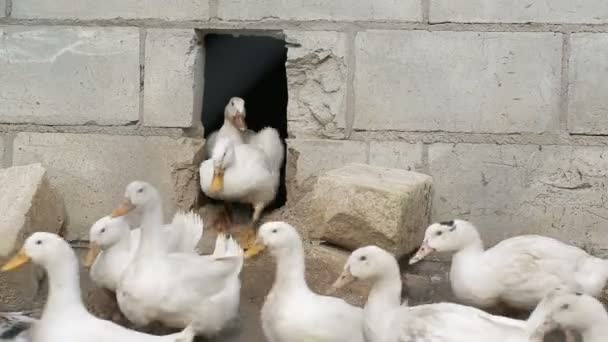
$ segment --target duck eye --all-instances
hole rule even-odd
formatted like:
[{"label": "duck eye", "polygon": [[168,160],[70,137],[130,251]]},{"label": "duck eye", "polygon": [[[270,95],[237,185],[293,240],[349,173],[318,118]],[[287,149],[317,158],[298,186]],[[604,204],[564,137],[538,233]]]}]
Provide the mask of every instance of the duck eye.
[{"label": "duck eye", "polygon": [[580,292],[576,292],[575,295],[578,296],[582,296],[582,293]]},{"label": "duck eye", "polygon": [[102,228],[100,232],[103,233],[105,233],[106,229],[104,228]]},{"label": "duck eye", "polygon": [[570,304],[563,304],[561,307],[562,310],[568,310],[570,306],[568,305]]},{"label": "duck eye", "polygon": [[36,243],[37,245],[41,245],[42,244],[42,240],[37,240]]},{"label": "duck eye", "polygon": [[143,188],[139,188],[137,191],[137,193],[143,193],[144,189]]},{"label": "duck eye", "polygon": [[364,261],[368,258],[366,256],[362,256],[358,259],[361,261]]},{"label": "duck eye", "polygon": [[277,229],[273,229],[272,232],[273,233],[277,233],[278,230]]},{"label": "duck eye", "polygon": [[444,233],[442,231],[438,231],[438,233],[437,231],[435,235],[438,236],[440,236]]}]

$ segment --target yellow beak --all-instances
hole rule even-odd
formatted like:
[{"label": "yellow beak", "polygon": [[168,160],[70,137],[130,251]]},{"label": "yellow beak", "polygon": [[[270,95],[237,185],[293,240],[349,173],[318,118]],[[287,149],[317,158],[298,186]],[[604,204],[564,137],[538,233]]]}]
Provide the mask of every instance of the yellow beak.
[{"label": "yellow beak", "polygon": [[135,209],[135,204],[134,206],[129,198],[125,198],[121,204],[117,208],[112,211],[111,217],[113,218],[123,216]]},{"label": "yellow beak", "polygon": [[224,183],[224,170],[221,169],[217,167],[215,168],[214,169],[214,173],[213,178],[211,184],[210,190],[212,193],[216,193],[222,190]]},{"label": "yellow beak", "polygon": [[0,271],[4,272],[9,271],[16,269],[29,262],[32,259],[28,256],[27,256],[24,249],[22,249],[4,265],[1,267]]},{"label": "yellow beak", "polygon": [[101,250],[100,246],[95,243],[91,242],[89,246],[88,252],[85,258],[83,263],[85,267],[91,267],[95,261],[97,257],[101,252]]}]

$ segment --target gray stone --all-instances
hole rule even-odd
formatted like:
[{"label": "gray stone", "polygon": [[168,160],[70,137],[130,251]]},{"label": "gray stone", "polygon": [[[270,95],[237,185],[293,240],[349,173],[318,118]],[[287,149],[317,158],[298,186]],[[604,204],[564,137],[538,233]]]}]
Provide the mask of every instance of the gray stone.
[{"label": "gray stone", "polygon": [[340,167],[350,163],[367,163],[368,155],[368,146],[366,142],[356,141],[322,140],[320,139],[287,139],[288,153],[288,158],[287,177],[290,187],[288,194],[301,193],[305,192],[311,188],[317,176],[326,171]]},{"label": "gray stone", "polygon": [[543,132],[557,129],[560,109],[560,87],[562,39],[560,34],[535,32],[531,33],[494,32],[394,31],[370,30],[358,34],[356,40],[357,71],[355,77],[356,109],[355,128],[370,130],[442,131],[486,133]]},{"label": "gray stone", "polygon": [[422,159],[423,147],[422,143],[414,144],[397,141],[370,141],[370,156],[369,165],[402,169],[410,171],[420,171],[422,168]]},{"label": "gray stone", "polygon": [[432,178],[426,175],[402,170],[377,167],[360,164],[350,164],[344,167],[327,172],[318,178],[312,192],[305,197],[299,205],[306,206],[310,221],[309,226],[311,237],[321,239],[345,248],[353,250],[371,243],[399,255],[416,249],[419,245],[430,218],[432,195]]},{"label": "gray stone", "polygon": [[571,38],[571,54],[569,68],[569,78],[568,125],[570,132],[575,133],[604,134],[608,133],[608,85],[605,81],[608,76],[608,60],[604,57],[608,52],[608,33],[584,33],[582,34],[573,34]]},{"label": "gray stone", "polygon": [[189,0],[109,0],[105,1],[85,0],[19,0],[13,2],[13,9],[12,16],[16,18],[31,19],[47,18],[52,19],[77,19],[81,20],[102,19],[144,19],[181,20],[207,20],[209,16],[209,7],[207,1]]},{"label": "gray stone", "polygon": [[77,125],[94,123],[100,125],[124,125],[138,120],[139,112],[139,32],[137,28],[64,27],[0,27],[0,34],[3,38],[0,42],[0,123],[28,123],[56,125]]},{"label": "gray stone", "polygon": [[148,181],[159,189],[164,201],[165,215],[173,214],[176,206],[183,209],[189,209],[195,205],[199,189],[197,171],[202,155],[203,142],[197,139],[150,136],[120,136],[89,134],[33,133],[19,133],[14,142],[13,156],[15,165],[21,165],[39,161],[47,168],[50,182],[63,196],[68,214],[67,237],[71,239],[87,239],[89,228],[97,219],[111,212],[123,196],[125,185],[134,180]]},{"label": "gray stone", "polygon": [[605,207],[605,189],[608,185],[608,148],[600,146],[557,146],[470,144],[432,144],[429,149],[429,170],[435,181],[435,193],[433,207],[433,221],[461,218],[474,222],[480,229],[482,237],[488,246],[511,236],[530,233],[546,235],[576,244],[600,256],[608,256],[608,237],[605,233],[608,211]]},{"label": "gray stone", "polygon": [[6,15],[6,1],[4,0],[0,0],[0,18],[5,17]]},{"label": "gray stone", "polygon": [[308,136],[316,136],[339,137],[344,135],[337,130],[345,126],[347,75],[346,48],[347,37],[345,33],[318,31],[312,32],[286,31],[286,38],[288,42],[298,46],[288,48],[288,59],[286,65],[289,90],[288,113],[288,126],[291,135],[300,138]]},{"label": "gray stone", "polygon": [[540,1],[518,0],[495,0],[491,1],[481,0],[432,0],[430,10],[430,21],[434,22],[497,23],[526,23],[530,22],[541,23],[578,23],[599,24],[608,22],[608,3],[602,0],[562,0]]},{"label": "gray stone", "polygon": [[200,119],[202,107],[203,85],[203,60],[202,49],[194,30],[183,29],[149,29],[146,38],[145,71],[144,92],[144,117],[143,121],[145,126],[168,127],[190,127],[195,119]]},{"label": "gray stone", "polygon": [[294,20],[330,20],[335,21],[378,20],[421,21],[422,17],[421,2],[417,0],[368,0],[352,1],[342,0],[315,2],[296,0],[289,1],[279,0],[264,0],[256,1],[254,5],[245,5],[239,0],[223,0],[219,2],[218,13],[219,18],[227,20],[260,20],[271,19]]},{"label": "gray stone", "polygon": [[[0,264],[4,264],[17,250],[21,248],[25,239],[34,232],[43,231],[59,233],[64,221],[64,207],[60,196],[49,184],[46,174],[46,170],[39,164],[29,165],[0,169],[0,186],[4,189],[0,193],[0,202],[3,206],[2,215],[0,219]],[[0,273],[0,282],[3,286],[0,290],[0,300],[4,310],[30,309],[38,291],[39,280],[38,274],[33,266],[27,265],[17,270],[6,273]]]}]

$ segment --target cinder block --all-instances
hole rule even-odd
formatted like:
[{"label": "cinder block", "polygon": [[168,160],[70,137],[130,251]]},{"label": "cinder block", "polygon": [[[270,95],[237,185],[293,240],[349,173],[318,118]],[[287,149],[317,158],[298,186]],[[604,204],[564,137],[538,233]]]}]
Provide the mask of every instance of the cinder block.
[{"label": "cinder block", "polygon": [[288,48],[288,59],[286,64],[289,90],[288,113],[288,127],[291,135],[299,138],[308,137],[344,137],[338,128],[344,128],[346,107],[347,71],[347,37],[345,33],[322,31],[286,31],[286,40],[296,46]]},{"label": "cinder block", "polygon": [[80,125],[87,124],[110,125],[124,125],[137,121],[139,114],[139,32],[137,28],[81,27],[26,27],[6,26],[0,28],[0,74],[0,123],[27,123],[57,125]]},{"label": "cinder block", "polygon": [[560,89],[562,34],[550,33],[463,32],[394,31],[372,30],[357,34],[356,49],[355,101],[356,105],[355,128],[370,130],[441,131],[489,133],[544,132],[557,129],[560,109]]},{"label": "cinder block", "polygon": [[571,54],[569,66],[569,76],[568,125],[570,132],[586,134],[608,134],[608,84],[606,80],[608,76],[608,59],[604,58],[608,53],[608,33],[583,33],[581,34],[573,34],[571,38]]},{"label": "cinder block", "polygon": [[271,19],[294,20],[339,20],[346,21],[379,20],[418,21],[422,20],[421,2],[417,0],[361,0],[357,1],[339,0],[331,1],[275,0],[262,0],[246,4],[238,0],[223,0],[219,2],[218,13],[219,18],[227,20],[260,20]]},{"label": "cinder block", "polygon": [[469,144],[434,144],[429,147],[429,169],[435,181],[435,194],[433,206],[433,221],[461,218],[473,221],[480,227],[482,236],[488,245],[511,236],[530,233],[552,236],[590,249],[598,254],[608,255],[604,247],[608,242],[605,232],[608,211],[605,207],[605,189],[608,183],[608,151],[606,147],[564,146]]},{"label": "cinder block", "polygon": [[36,133],[18,133],[14,141],[13,150],[14,165],[19,165],[40,162],[47,168],[50,182],[63,197],[68,215],[67,234],[68,239],[87,239],[89,227],[99,218],[108,214],[124,194],[124,188],[130,181],[137,180],[147,181],[156,186],[161,193],[166,216],[172,214],[176,206],[186,210],[195,204],[199,188],[197,171],[202,155],[203,141],[195,139],[152,136],[120,136],[88,134]]},{"label": "cinder block", "polygon": [[105,1],[85,0],[19,0],[13,2],[13,9],[12,16],[16,18],[29,19],[76,19],[81,20],[104,19],[150,19],[173,20],[207,20],[209,16],[209,10],[208,1],[190,0],[109,0]]},{"label": "cinder block", "polygon": [[399,141],[370,141],[369,162],[370,165],[409,170],[407,171],[421,171],[422,165],[422,159],[423,147],[422,143],[415,144]]},{"label": "cinder block", "polygon": [[6,1],[4,0],[0,0],[0,18],[5,17],[6,11]]},{"label": "cinder block", "polygon": [[143,121],[145,126],[166,127],[191,127],[194,119],[200,119],[202,107],[203,87],[203,60],[202,49],[194,30],[170,29],[148,29],[146,40],[145,67],[144,90],[144,117]]},{"label": "cinder block", "polygon": [[[0,204],[3,214],[0,219],[0,264],[4,264],[17,250],[21,248],[25,239],[34,232],[41,231],[59,233],[64,221],[64,208],[61,198],[55,190],[50,186],[46,176],[46,170],[39,164],[29,165],[0,169],[0,185],[3,189],[0,193]],[[6,273],[0,273],[0,299],[4,310],[16,310],[31,309],[39,288],[38,274],[33,266],[28,265],[20,269]]]},{"label": "cinder block", "polygon": [[430,22],[501,23],[578,23],[599,24],[608,22],[608,2],[601,0],[562,0],[540,1],[518,0],[431,0],[430,17]]}]

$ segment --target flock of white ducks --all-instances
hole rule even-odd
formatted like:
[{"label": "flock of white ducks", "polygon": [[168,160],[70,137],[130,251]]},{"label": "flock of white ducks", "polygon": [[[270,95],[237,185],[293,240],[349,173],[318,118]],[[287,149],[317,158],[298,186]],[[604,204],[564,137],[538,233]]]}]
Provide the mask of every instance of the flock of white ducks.
[{"label": "flock of white ducks", "polygon": [[[240,300],[240,275],[245,258],[267,249],[277,262],[275,280],[260,313],[263,332],[269,342],[488,342],[540,342],[546,333],[556,328],[564,330],[568,340],[573,341],[573,331],[580,332],[584,342],[604,342],[608,340],[608,314],[597,298],[608,281],[608,262],[592,256],[580,249],[546,237],[532,235],[513,237],[485,251],[477,228],[469,222],[460,220],[432,224],[427,228],[423,242],[409,263],[417,263],[433,252],[453,252],[450,280],[454,294],[462,304],[441,303],[410,306],[401,299],[402,280],[398,262],[392,254],[376,246],[359,248],[351,254],[329,293],[357,281],[369,281],[371,288],[365,308],[361,309],[338,298],[314,293],[305,282],[305,249],[296,228],[284,222],[267,222],[244,240],[248,251],[222,230],[217,236],[213,254],[201,256],[196,247],[203,236],[203,222],[196,213],[177,213],[169,224],[164,223],[161,195],[151,184],[135,180],[126,187],[124,199],[111,214],[98,220],[90,229],[90,249],[84,261],[96,286],[115,292],[120,311],[138,329],[155,322],[182,331],[166,336],[149,335],[97,318],[87,311],[81,298],[77,256],[67,242],[55,234],[38,232],[27,238],[22,249],[2,267],[1,271],[11,271],[30,261],[43,267],[49,276],[49,295],[40,319],[35,319],[28,313],[0,313],[0,341],[27,342],[136,342],[153,341],[190,342],[196,335],[215,336],[237,317]],[[268,128],[256,133],[246,129],[244,100],[233,97],[226,106],[224,126],[209,139],[209,158],[200,167],[201,188],[210,197],[227,201],[252,205],[251,231],[265,208],[275,197],[285,150],[276,130]],[[533,311],[526,321],[497,316],[483,311],[499,304]]]}]

